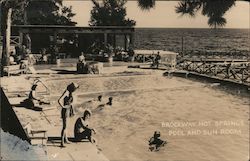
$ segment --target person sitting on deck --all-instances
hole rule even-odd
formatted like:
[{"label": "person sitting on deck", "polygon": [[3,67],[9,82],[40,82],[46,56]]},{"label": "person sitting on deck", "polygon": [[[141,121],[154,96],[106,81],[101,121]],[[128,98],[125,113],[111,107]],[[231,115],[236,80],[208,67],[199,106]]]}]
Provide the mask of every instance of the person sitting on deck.
[{"label": "person sitting on deck", "polygon": [[23,103],[25,107],[30,109],[37,110],[41,111],[42,109],[36,106],[39,104],[39,105],[43,103],[43,101],[39,98],[37,96],[36,92],[37,84],[33,84],[31,88],[31,90],[29,94],[27,99],[25,99]]},{"label": "person sitting on deck", "polygon": [[91,116],[91,111],[89,110],[85,110],[82,117],[79,117],[76,122],[74,128],[74,133],[75,139],[76,141],[80,141],[84,139],[88,139],[91,143],[95,143],[96,142],[94,138],[92,136],[92,131],[95,134],[96,133],[94,129],[89,126],[89,122],[88,122]]}]

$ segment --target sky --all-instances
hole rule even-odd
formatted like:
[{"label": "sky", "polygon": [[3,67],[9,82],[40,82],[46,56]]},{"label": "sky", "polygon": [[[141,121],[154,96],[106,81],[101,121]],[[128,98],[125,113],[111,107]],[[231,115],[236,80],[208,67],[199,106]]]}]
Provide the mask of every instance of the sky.
[{"label": "sky", "polygon": [[[128,1],[126,5],[127,11],[127,17],[136,21],[136,27],[150,27],[173,28],[209,28],[207,23],[208,17],[203,16],[199,13],[193,18],[189,16],[181,16],[175,13],[175,7],[179,3],[176,1],[156,1],[156,7],[148,11],[144,11],[139,8],[136,1]],[[250,2],[237,1],[235,6],[234,6],[226,13],[225,17],[227,21],[225,28],[250,28]],[[73,11],[77,15],[72,19],[78,23],[77,26],[87,26],[90,19],[90,12],[93,6],[91,1],[83,0],[85,1],[77,0],[66,0],[62,2],[67,6],[72,6]]]}]

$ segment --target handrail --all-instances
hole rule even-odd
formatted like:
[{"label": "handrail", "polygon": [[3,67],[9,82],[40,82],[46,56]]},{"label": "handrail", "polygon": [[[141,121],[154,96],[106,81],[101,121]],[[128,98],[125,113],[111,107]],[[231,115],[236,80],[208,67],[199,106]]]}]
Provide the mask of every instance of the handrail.
[{"label": "handrail", "polygon": [[[18,36],[11,36],[10,39],[10,44],[15,45],[20,45],[20,37]],[[0,36],[0,45],[1,45],[3,41],[1,40],[3,40],[3,36]]]},{"label": "handrail", "polygon": [[218,63],[215,62],[211,63],[204,61],[199,61],[201,62],[195,61],[194,62],[190,61],[186,60],[186,61],[179,63],[178,66],[181,69],[189,71],[207,75],[211,76],[220,77],[224,79],[230,79],[242,82],[243,83],[245,83],[250,84],[250,62],[228,62],[222,63],[218,62]]},{"label": "handrail", "polygon": [[46,89],[46,94],[50,95],[48,94],[50,94],[50,90],[49,89],[40,79],[36,78],[33,82],[33,84],[36,84],[40,82]]}]

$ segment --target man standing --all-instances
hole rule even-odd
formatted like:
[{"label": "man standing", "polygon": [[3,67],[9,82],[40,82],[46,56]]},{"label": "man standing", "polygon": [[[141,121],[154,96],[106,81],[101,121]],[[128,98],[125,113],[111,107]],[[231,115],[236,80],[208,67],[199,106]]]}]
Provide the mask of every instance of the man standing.
[{"label": "man standing", "polygon": [[158,69],[160,62],[161,58],[160,53],[158,50],[155,60],[155,64],[157,69]]}]

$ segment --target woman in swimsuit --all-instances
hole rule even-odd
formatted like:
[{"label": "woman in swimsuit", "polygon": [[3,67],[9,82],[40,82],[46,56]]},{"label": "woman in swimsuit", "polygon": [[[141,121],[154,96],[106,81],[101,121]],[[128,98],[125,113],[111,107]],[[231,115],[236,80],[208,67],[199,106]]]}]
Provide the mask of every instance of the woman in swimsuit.
[{"label": "woman in swimsuit", "polygon": [[72,106],[73,101],[73,97],[72,93],[79,87],[76,83],[72,83],[68,85],[67,88],[62,95],[58,100],[58,102],[62,109],[61,110],[61,116],[63,124],[62,130],[61,133],[61,146],[64,147],[64,143],[69,143],[69,141],[67,137],[67,129],[68,117],[73,117],[74,115],[74,110]]}]

